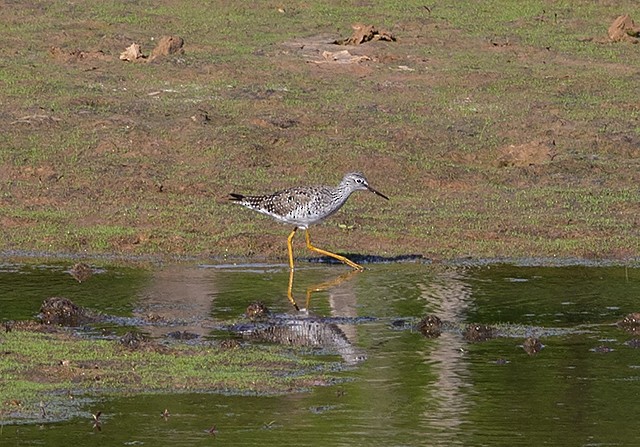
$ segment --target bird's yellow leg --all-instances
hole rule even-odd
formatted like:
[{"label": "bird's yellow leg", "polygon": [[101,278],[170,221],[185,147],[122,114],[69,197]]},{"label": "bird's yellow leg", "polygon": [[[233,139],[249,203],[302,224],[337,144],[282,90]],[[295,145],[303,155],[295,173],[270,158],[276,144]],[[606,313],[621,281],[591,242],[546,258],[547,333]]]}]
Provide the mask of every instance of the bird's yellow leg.
[{"label": "bird's yellow leg", "polygon": [[293,237],[294,237],[297,230],[297,227],[293,229],[293,230],[290,234],[287,239],[287,244],[289,259],[289,263],[291,271],[293,271],[294,267],[293,249],[292,244]]},{"label": "bird's yellow leg", "polygon": [[333,253],[327,251],[313,246],[311,243],[308,230],[307,229],[305,233],[306,237],[306,244],[308,249],[310,250],[326,256],[332,257],[346,264],[355,269],[361,271],[365,269],[358,264],[355,263],[343,256]]},{"label": "bird's yellow leg", "polygon": [[289,279],[288,290],[287,295],[289,300],[297,311],[299,311],[300,310],[293,296],[292,290],[293,284],[294,272],[293,268],[291,269],[290,270]]}]

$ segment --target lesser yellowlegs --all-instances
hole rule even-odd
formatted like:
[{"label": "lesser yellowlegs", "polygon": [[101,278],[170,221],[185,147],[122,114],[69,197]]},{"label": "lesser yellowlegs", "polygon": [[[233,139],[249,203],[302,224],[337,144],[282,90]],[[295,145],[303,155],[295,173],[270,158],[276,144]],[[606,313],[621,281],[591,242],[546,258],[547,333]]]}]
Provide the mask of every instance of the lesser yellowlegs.
[{"label": "lesser yellowlegs", "polygon": [[323,220],[338,211],[344,204],[353,192],[359,190],[368,190],[383,198],[388,200],[388,197],[369,186],[367,179],[360,172],[347,173],[337,187],[325,186],[304,186],[290,188],[267,195],[255,196],[248,196],[232,193],[230,199],[248,208],[270,216],[281,222],[294,225],[294,229],[287,238],[290,269],[294,270],[292,240],[298,228],[305,229],[306,245],[308,249],[323,255],[332,257],[358,270],[363,270],[363,267],[342,256],[316,247],[311,244],[308,227]]}]

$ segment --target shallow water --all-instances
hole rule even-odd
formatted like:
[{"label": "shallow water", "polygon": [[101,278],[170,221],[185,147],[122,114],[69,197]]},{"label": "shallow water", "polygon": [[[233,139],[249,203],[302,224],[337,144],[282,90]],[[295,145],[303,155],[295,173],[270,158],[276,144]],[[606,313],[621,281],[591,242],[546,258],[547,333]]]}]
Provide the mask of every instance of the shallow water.
[{"label": "shallow water", "polygon": [[[234,396],[214,394],[148,395],[98,399],[80,405],[87,416],[60,422],[44,421],[37,424],[3,424],[0,430],[0,445],[61,445],[93,443],[108,446],[137,445],[296,445],[348,446],[555,445],[638,445],[635,421],[640,415],[640,351],[626,343],[633,338],[613,324],[626,314],[640,310],[640,268],[584,266],[547,267],[500,265],[472,266],[432,266],[420,264],[371,265],[366,272],[340,277],[349,271],[342,266],[308,264],[296,271],[292,293],[298,306],[338,323],[348,345],[363,356],[354,357],[340,349],[305,350],[306,354],[344,363],[344,369],[335,373],[346,380],[336,385],[284,396]],[[78,284],[66,271],[69,265],[33,265],[0,263],[0,320],[32,318],[46,296],[64,296],[84,306],[122,317],[162,315],[174,324],[142,327],[156,337],[180,329],[208,336],[224,336],[223,325],[237,321],[251,301],[262,300],[272,311],[295,318],[299,314],[287,298],[288,269],[281,265],[169,265],[150,270],[127,269],[102,266],[86,281]],[[477,344],[464,340],[461,331],[467,323],[495,325],[503,336]],[[450,324],[440,337],[428,340],[413,328],[425,314],[435,314]],[[539,354],[529,356],[521,346],[526,336],[537,336],[545,346]],[[91,413],[99,409],[102,413],[102,432],[93,431]],[[315,291],[306,303],[307,289]],[[171,416],[160,417],[166,407]],[[215,425],[215,436],[206,431]]]}]

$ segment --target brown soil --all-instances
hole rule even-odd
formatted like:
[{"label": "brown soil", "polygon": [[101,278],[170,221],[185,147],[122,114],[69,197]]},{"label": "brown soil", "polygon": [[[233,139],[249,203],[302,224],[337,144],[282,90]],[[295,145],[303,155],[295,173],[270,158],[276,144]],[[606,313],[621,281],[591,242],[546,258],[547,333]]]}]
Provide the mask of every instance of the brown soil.
[{"label": "brown soil", "polygon": [[[262,193],[301,183],[336,183],[348,170],[364,171],[374,187],[392,198],[383,204],[374,195],[354,197],[332,222],[312,229],[317,245],[377,255],[420,254],[433,257],[530,255],[534,256],[631,257],[640,255],[637,238],[640,210],[637,201],[606,200],[613,194],[638,194],[640,147],[635,93],[610,99],[600,80],[590,81],[579,74],[587,68],[609,73],[612,80],[638,76],[633,54],[617,63],[518,42],[519,38],[474,36],[426,10],[412,13],[388,31],[369,25],[359,27],[349,40],[360,45],[338,46],[332,25],[273,44],[240,42],[253,50],[242,60],[220,43],[225,37],[219,34],[181,34],[166,23],[173,37],[164,38],[148,58],[153,64],[128,64],[117,57],[143,34],[133,25],[117,25],[89,20],[77,22],[68,31],[41,33],[28,49],[14,38],[3,41],[3,53],[35,66],[34,81],[24,80],[24,94],[12,89],[0,114],[3,147],[15,148],[0,158],[1,206],[12,211],[0,216],[0,225],[9,231],[0,250],[47,250],[83,253],[163,254],[266,257],[284,259],[287,229],[227,203],[227,193]],[[537,78],[541,95],[522,97],[514,84],[505,103],[493,97],[492,88],[510,83],[500,67],[518,67],[524,79]],[[460,53],[497,61],[494,66],[481,68],[455,58]],[[581,112],[589,109],[589,98],[596,98],[603,113],[595,118],[581,118]],[[553,19],[543,16],[508,24],[514,28],[548,23]],[[0,11],[0,21],[11,21],[17,7],[9,5]],[[545,241],[579,241],[554,250]],[[570,16],[558,26],[580,27]],[[66,88],[52,92],[63,73]],[[57,75],[55,83],[43,86],[42,79]],[[584,41],[596,52],[605,45]]]},{"label": "brown soil", "polygon": [[395,41],[396,39],[391,32],[377,29],[374,25],[355,24],[351,27],[354,29],[353,35],[345,39],[339,39],[334,42],[339,45],[359,45],[371,41],[379,40],[388,41]]}]

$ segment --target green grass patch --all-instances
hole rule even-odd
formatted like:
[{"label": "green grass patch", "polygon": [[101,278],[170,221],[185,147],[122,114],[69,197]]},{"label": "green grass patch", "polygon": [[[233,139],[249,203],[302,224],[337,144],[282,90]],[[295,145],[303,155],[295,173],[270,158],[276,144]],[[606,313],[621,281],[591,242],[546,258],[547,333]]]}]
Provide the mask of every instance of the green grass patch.
[{"label": "green grass patch", "polygon": [[178,343],[163,345],[147,342],[137,350],[128,349],[117,341],[80,338],[65,332],[43,333],[15,330],[2,335],[2,361],[0,365],[0,415],[13,418],[17,414],[32,419],[39,415],[40,401],[46,408],[55,409],[56,399],[87,396],[119,395],[135,393],[218,392],[245,393],[281,393],[306,388],[311,382],[324,376],[322,362],[298,358],[289,351],[272,346],[244,346],[231,349],[222,349],[213,344],[189,345]]}]

